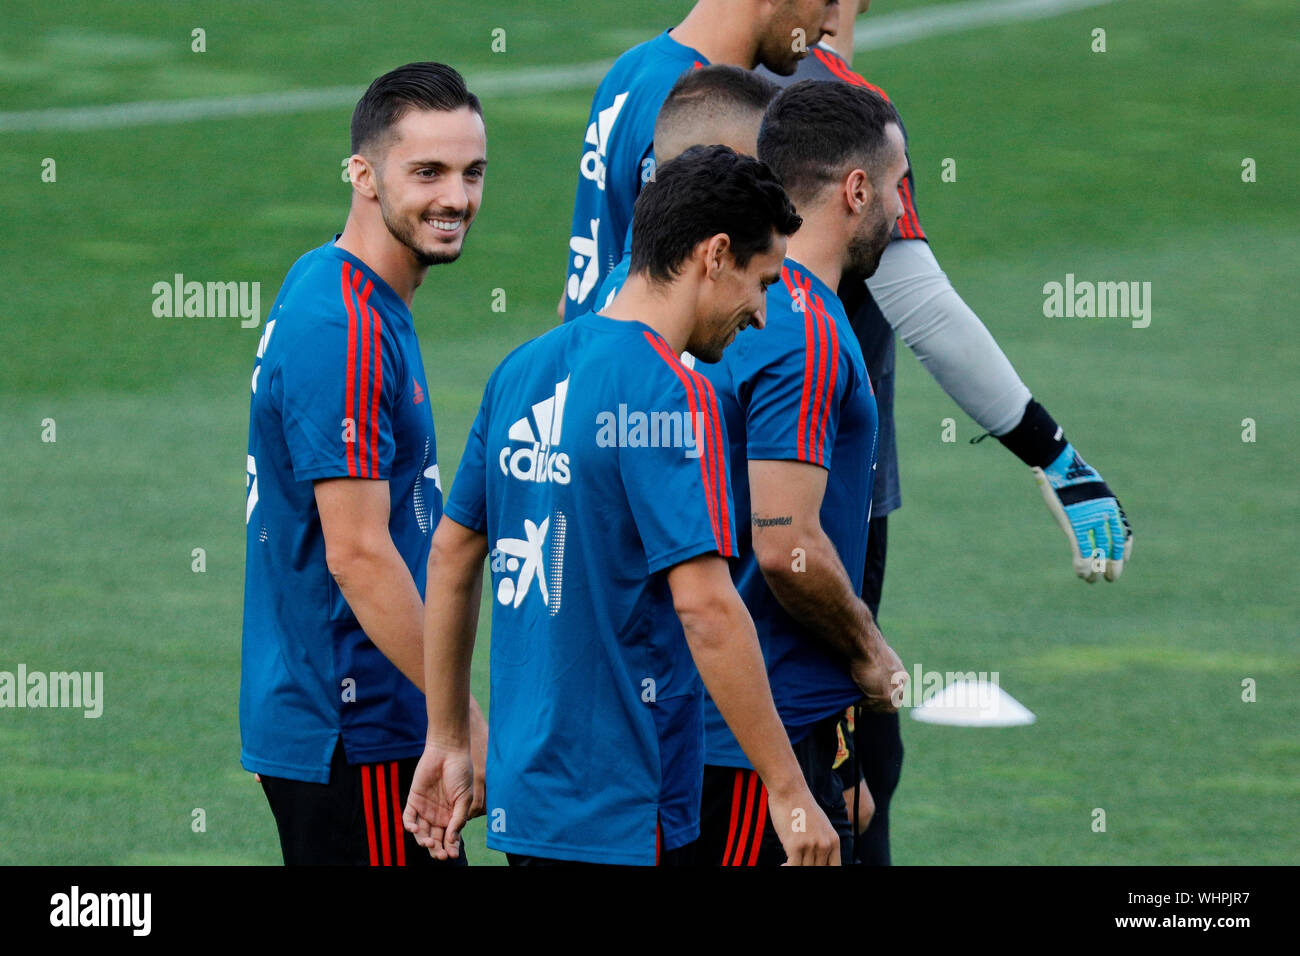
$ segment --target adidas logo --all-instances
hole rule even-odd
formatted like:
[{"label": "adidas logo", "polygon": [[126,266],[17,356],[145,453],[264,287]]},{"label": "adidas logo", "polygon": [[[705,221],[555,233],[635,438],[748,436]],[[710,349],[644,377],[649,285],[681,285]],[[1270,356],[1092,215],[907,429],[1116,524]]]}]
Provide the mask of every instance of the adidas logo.
[{"label": "adidas logo", "polygon": [[596,121],[590,124],[586,132],[585,143],[596,148],[585,151],[580,162],[580,171],[585,178],[595,181],[600,190],[605,190],[606,172],[605,158],[611,132],[629,94],[625,91],[617,95],[611,105],[598,113]]},{"label": "adidas logo", "polygon": [[414,389],[413,398],[413,404],[418,405],[424,401],[424,391],[418,381],[413,380]]},{"label": "adidas logo", "polygon": [[1065,475],[1065,480],[1072,481],[1093,475],[1093,471],[1076,453],[1070,466]]},{"label": "adidas logo", "polygon": [[570,483],[569,455],[553,450],[561,441],[563,416],[569,381],[568,377],[555,385],[554,395],[531,406],[531,416],[525,415],[510,426],[507,436],[511,442],[522,443],[523,447],[508,445],[499,453],[499,465],[503,473],[519,480],[541,483],[550,482],[565,485]]}]

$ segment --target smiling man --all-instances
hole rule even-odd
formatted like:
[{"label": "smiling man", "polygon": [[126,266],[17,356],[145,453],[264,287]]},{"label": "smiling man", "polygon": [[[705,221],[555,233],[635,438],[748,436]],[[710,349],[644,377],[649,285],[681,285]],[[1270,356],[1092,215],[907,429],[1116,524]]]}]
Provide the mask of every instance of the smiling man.
[{"label": "smiling man", "polygon": [[[443,507],[433,420],[410,305],[430,266],[456,260],[482,199],[486,145],[480,104],[455,70],[438,63],[411,63],[374,80],[358,104],[351,122],[351,207],[342,235],[301,257],[290,270],[270,313],[253,372],[250,420],[241,700],[242,766],[259,775],[277,824],[285,864],[421,865],[436,862],[402,830],[400,807],[426,736],[421,605],[431,536]],[[486,724],[471,696],[465,716],[477,754],[486,748]],[[482,802],[482,778],[475,787],[476,809]]]},{"label": "smiling man", "polygon": [[[488,760],[488,846],[507,853],[512,865],[678,865],[689,863],[699,828],[704,755],[704,686],[769,792],[783,861],[804,865],[839,863],[837,835],[812,799],[773,705],[752,622],[730,579],[727,559],[736,553],[724,429],[711,385],[677,358],[687,348],[704,363],[717,361],[742,327],[764,325],[765,287],[777,281],[787,240],[801,222],[768,167],[722,146],[691,149],[663,167],[636,201],[629,280],[602,314],[589,313],[515,349],[490,377],[431,551],[425,627],[430,735],[406,807],[405,824],[437,858],[458,858],[477,765],[466,720],[470,669],[486,556],[491,567],[491,730]],[[699,425],[693,441],[602,441],[598,423],[621,407]]]}]

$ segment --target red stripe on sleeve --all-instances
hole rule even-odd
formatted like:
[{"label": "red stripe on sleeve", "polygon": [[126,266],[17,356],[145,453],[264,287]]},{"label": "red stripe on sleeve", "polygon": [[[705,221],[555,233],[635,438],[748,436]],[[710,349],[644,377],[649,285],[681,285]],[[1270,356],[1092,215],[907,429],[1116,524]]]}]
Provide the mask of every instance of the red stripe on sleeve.
[{"label": "red stripe on sleeve", "polygon": [[355,379],[356,369],[356,348],[357,330],[356,314],[352,298],[351,277],[352,268],[350,263],[345,261],[342,266],[342,294],[349,317],[344,416],[353,422],[353,440],[346,443],[349,476],[355,477],[357,473],[356,448]]},{"label": "red stripe on sleeve", "polygon": [[367,478],[371,477],[368,453],[368,434],[366,430],[370,387],[370,367],[371,363],[370,350],[370,311],[364,303],[359,303],[360,325],[360,369],[359,404],[357,426],[357,436],[359,451],[359,469],[360,477]]},{"label": "red stripe on sleeve", "polygon": [[828,332],[824,327],[825,317],[813,302],[809,286],[805,288],[808,312],[815,320],[817,348],[817,375],[813,393],[813,405],[808,427],[809,462],[821,464],[823,460],[817,442],[820,426],[829,402],[824,390],[827,360],[826,356]]},{"label": "red stripe on sleeve", "polygon": [[375,836],[372,803],[370,766],[362,764],[361,768],[362,786],[366,832],[369,850],[369,866],[378,866],[378,857]]},{"label": "red stripe on sleeve", "polygon": [[834,399],[838,368],[838,331],[834,318],[826,311],[824,301],[817,296],[816,305],[820,318],[825,322],[829,335],[829,349],[831,365],[826,387],[825,397],[819,429],[816,452],[820,463],[824,461],[824,451],[825,437],[829,415],[829,410]]},{"label": "red stripe on sleeve", "polygon": [[730,449],[725,446],[718,403],[715,392],[710,382],[702,376],[698,376],[710,403],[709,411],[714,435],[718,501],[720,517],[719,523],[723,538],[724,549],[719,552],[725,556],[733,556],[730,526],[731,522],[728,501],[728,493],[727,466]]},{"label": "red stripe on sleeve", "polygon": [[709,417],[704,392],[700,379],[693,371],[681,367],[686,376],[691,412],[691,425],[693,429],[697,421],[702,425],[703,432],[696,437],[701,453],[701,460],[704,464],[705,481],[711,522],[721,550],[721,537],[719,533],[717,493],[718,471],[714,451],[714,441],[713,424]]},{"label": "red stripe on sleeve", "polygon": [[[645,331],[644,337],[675,373],[686,389],[692,424],[699,419],[705,419],[707,428],[707,415],[702,413],[697,403],[695,389],[686,369],[663,340],[650,331]],[[707,444],[712,442],[705,435],[706,447],[700,457],[701,474],[706,494],[706,502],[715,539],[719,553],[728,553],[723,550],[722,535],[719,530],[716,491],[712,480],[713,476],[710,461],[713,455],[708,451]]]},{"label": "red stripe on sleeve", "polygon": [[404,840],[405,834],[402,824],[402,818],[400,808],[398,763],[394,760],[390,765],[391,794],[392,802],[394,838],[395,843],[396,865],[400,867],[406,866],[404,851]]},{"label": "red stripe on sleeve", "polygon": [[391,866],[391,858],[388,840],[388,815],[385,790],[385,766],[381,763],[375,765],[377,781],[376,793],[378,806],[379,826],[378,831],[381,836],[382,862],[385,867]]},{"label": "red stripe on sleeve", "polygon": [[806,431],[805,424],[808,414],[811,384],[811,371],[813,363],[813,341],[807,302],[802,301],[803,291],[798,289],[788,267],[782,267],[782,278],[790,292],[793,303],[802,305],[802,309],[796,309],[804,312],[805,344],[805,369],[804,382],[799,411],[796,447],[796,454],[801,459],[806,459],[806,445],[805,441]]},{"label": "red stripe on sleeve", "polygon": [[[715,533],[718,537],[720,554],[730,556],[730,533],[726,499],[725,458],[723,458],[722,431],[718,421],[716,397],[708,380],[699,373],[682,365],[683,369],[694,384],[697,391],[700,411],[698,418],[703,424],[704,434],[697,436],[702,456],[709,461],[706,470],[712,515],[716,517],[714,524]],[[693,414],[692,427],[696,418]]]},{"label": "red stripe on sleeve", "polygon": [[366,306],[371,315],[373,335],[374,380],[370,408],[370,418],[369,422],[371,477],[380,478],[379,461],[377,454],[378,413],[383,373],[383,364],[381,330],[381,316],[379,312]]}]

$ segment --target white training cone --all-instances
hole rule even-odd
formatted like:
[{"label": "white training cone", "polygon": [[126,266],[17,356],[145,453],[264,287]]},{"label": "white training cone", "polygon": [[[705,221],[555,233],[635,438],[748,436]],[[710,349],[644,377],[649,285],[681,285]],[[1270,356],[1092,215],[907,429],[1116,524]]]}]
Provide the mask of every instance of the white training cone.
[{"label": "white training cone", "polygon": [[985,680],[960,680],[950,684],[911,710],[913,718],[922,722],[954,726],[1005,727],[1032,724],[1036,719],[1035,715],[1007,693],[996,683]]}]

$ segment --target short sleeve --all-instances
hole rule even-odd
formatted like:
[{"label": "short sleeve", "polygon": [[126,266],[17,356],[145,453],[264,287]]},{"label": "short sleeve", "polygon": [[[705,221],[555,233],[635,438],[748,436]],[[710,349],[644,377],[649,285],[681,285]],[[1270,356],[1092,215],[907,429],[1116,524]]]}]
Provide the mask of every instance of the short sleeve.
[{"label": "short sleeve", "polygon": [[[853,370],[840,360],[839,327],[820,296],[804,288],[795,292],[794,321],[748,334],[742,343],[736,343],[736,380],[747,426],[747,455],[749,459],[803,461],[829,469],[843,398],[852,383]],[[779,284],[768,295],[790,295],[789,289]]]},{"label": "short sleeve", "polygon": [[338,477],[354,477],[388,480],[395,452],[392,424],[393,410],[403,367],[394,339],[383,332],[381,315],[363,301],[360,309],[346,316],[325,318],[285,349],[277,373],[285,441],[290,453],[295,479],[302,481]]},{"label": "short sleeve", "polygon": [[715,552],[724,557],[734,557],[736,550],[725,424],[712,385],[701,375],[684,367],[660,339],[654,343],[665,368],[652,371],[654,382],[664,384],[651,408],[628,412],[627,438],[618,449],[623,484],[651,574],[705,553]]},{"label": "short sleeve", "polygon": [[487,400],[486,394],[468,436],[465,448],[460,460],[450,493],[444,505],[444,513],[463,526],[484,534],[487,530],[487,479],[486,464]]}]

